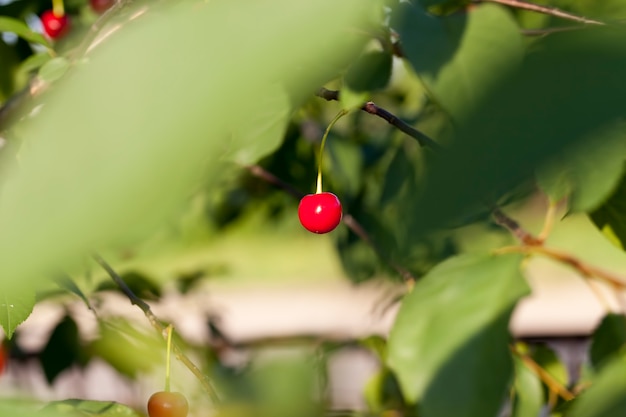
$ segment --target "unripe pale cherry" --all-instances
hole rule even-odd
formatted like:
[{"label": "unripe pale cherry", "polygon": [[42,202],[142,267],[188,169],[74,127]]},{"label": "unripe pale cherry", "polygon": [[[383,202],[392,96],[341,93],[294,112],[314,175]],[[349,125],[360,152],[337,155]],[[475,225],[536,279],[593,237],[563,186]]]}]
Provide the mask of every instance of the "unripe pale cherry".
[{"label": "unripe pale cherry", "polygon": [[147,405],[148,413],[149,417],[187,417],[189,406],[186,397],[180,392],[160,391],[153,394],[150,398]]},{"label": "unripe pale cherry", "polygon": [[321,192],[314,194],[308,194],[301,199],[298,209],[298,213],[299,219],[303,227],[312,233],[321,234],[327,233],[335,229],[342,219],[342,206],[337,196],[329,192]]}]

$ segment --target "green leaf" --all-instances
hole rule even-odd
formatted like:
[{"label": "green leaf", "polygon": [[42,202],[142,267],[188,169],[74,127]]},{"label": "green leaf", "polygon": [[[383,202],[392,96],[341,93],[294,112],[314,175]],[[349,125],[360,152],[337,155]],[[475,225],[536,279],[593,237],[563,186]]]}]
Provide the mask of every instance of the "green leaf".
[{"label": "green leaf", "polygon": [[365,92],[358,92],[351,90],[348,86],[343,86],[339,95],[339,99],[342,109],[349,110],[360,108],[368,99],[368,94]]},{"label": "green leaf", "polygon": [[508,323],[511,312],[517,301],[529,291],[520,271],[521,256],[516,255],[496,256],[482,255],[455,256],[435,267],[415,285],[413,290],[404,300],[390,335],[388,363],[399,379],[405,399],[419,403],[423,417],[477,417],[495,415],[502,404],[512,375],[512,365],[508,344],[509,340]]},{"label": "green leaf", "polygon": [[40,357],[42,367],[48,383],[52,383],[59,374],[74,364],[80,362],[80,344],[78,328],[74,320],[70,316],[65,316],[61,322],[55,327]]},{"label": "green leaf", "polygon": [[66,58],[62,57],[57,57],[47,61],[44,65],[42,65],[38,73],[40,79],[45,82],[53,82],[59,79],[66,73],[70,66],[69,62]]},{"label": "green leaf", "polygon": [[12,32],[29,42],[37,43],[45,46],[51,49],[51,46],[47,39],[42,35],[38,33],[34,32],[27,26],[25,22],[11,17],[4,16],[0,16],[0,32]]},{"label": "green leaf", "polygon": [[[571,212],[577,212],[593,210],[601,204],[615,188],[621,177],[626,156],[625,128],[623,124],[603,132],[595,133],[592,140],[584,141],[581,146],[571,150],[563,155],[559,155],[545,163],[537,172],[538,184],[553,202],[557,202],[566,196],[570,196],[568,203]],[[594,146],[593,140],[601,140],[604,144],[600,146]]]},{"label": "green leaf", "polygon": [[590,352],[590,358],[593,365],[596,369],[600,369],[605,364],[607,360],[614,356],[623,348],[626,343],[626,316],[617,314],[607,314],[604,318],[593,334]]},{"label": "green leaf", "polygon": [[[615,124],[626,112],[626,85],[623,81],[622,71],[626,64],[626,31],[610,29],[593,29],[583,33],[569,33],[543,39],[526,59],[520,71],[503,83],[481,104],[475,107],[473,114],[457,127],[457,134],[449,147],[431,160],[427,177],[420,187],[421,194],[412,201],[412,210],[420,215],[409,218],[411,234],[418,236],[435,227],[450,224],[470,210],[478,208],[520,185],[530,181],[535,170],[555,156],[586,143],[591,147],[605,146],[606,136],[595,136]],[[580,112],[582,105],[592,111]]]},{"label": "green leaf", "polygon": [[116,417],[141,417],[142,415],[126,405],[111,401],[102,401],[75,399],[67,399],[69,400],[56,401],[50,402],[45,408],[46,411],[57,411],[66,415],[73,413],[83,416]]},{"label": "green leaf", "polygon": [[610,361],[597,376],[590,388],[581,394],[573,405],[570,413],[567,414],[568,417],[623,417],[626,413],[626,397],[624,393],[626,390],[626,356],[622,354],[618,357]]},{"label": "green leaf", "polygon": [[403,50],[410,63],[434,98],[455,119],[462,119],[468,111],[498,85],[500,81],[519,65],[523,56],[523,47],[521,35],[515,21],[507,10],[497,5],[489,4],[482,4],[468,12],[457,13],[447,16],[439,17],[430,14],[418,4],[402,2],[395,9],[392,25],[399,33]]},{"label": "green leaf", "polygon": [[590,214],[590,217],[596,226],[606,234],[608,233],[611,240],[616,239],[622,249],[626,248],[626,177],[622,177],[612,194],[607,201]]},{"label": "green leaf", "polygon": [[534,372],[527,367],[519,357],[514,356],[515,373],[513,410],[512,417],[538,417],[545,403],[545,398],[541,381]]},{"label": "green leaf", "polygon": [[[57,80],[52,88],[27,105],[31,108],[43,104],[34,116],[22,119],[10,130],[18,132],[24,143],[19,152],[19,164],[11,164],[4,172],[0,204],[0,231],[0,277],[41,276],[60,267],[71,272],[84,252],[130,245],[160,227],[188,201],[189,196],[203,184],[210,194],[230,171],[231,164],[254,162],[280,145],[288,114],[321,85],[338,76],[362,50],[366,39],[361,34],[369,29],[382,10],[377,0],[364,4],[361,0],[304,2],[281,0],[246,0],[242,3],[210,2],[163,4],[159,12],[143,14],[141,19],[128,18],[145,5],[132,3],[124,16],[110,18],[120,28],[82,50],[73,51],[78,58],[72,62],[71,75]],[[11,285],[34,288],[39,283],[23,279]],[[320,32],[319,21],[324,21],[329,26]]]},{"label": "green leaf", "polygon": [[140,372],[149,372],[163,362],[164,342],[153,332],[148,332],[144,329],[138,329],[126,322],[119,320],[100,324],[100,337],[92,343],[89,349],[95,356],[99,356],[105,360],[121,373],[130,377],[134,377]]},{"label": "green leaf", "polygon": [[23,322],[31,313],[35,303],[35,298],[34,293],[27,292],[18,293],[5,288],[4,287],[0,296],[0,324],[3,328],[6,334],[7,338],[11,338],[17,326]]},{"label": "green leaf", "polygon": [[563,385],[567,385],[569,381],[569,375],[568,370],[563,362],[559,358],[555,351],[547,345],[538,345],[533,347],[531,356],[534,361],[539,365],[556,380]]},{"label": "green leaf", "polygon": [[37,53],[39,54],[34,54],[30,56],[21,62],[18,69],[20,72],[28,74],[30,72],[38,69],[52,59],[51,55],[47,53]]},{"label": "green leaf", "polygon": [[384,89],[387,85],[391,76],[392,64],[392,55],[384,51],[371,51],[365,53],[361,56],[351,65],[346,74],[344,80],[348,87],[355,92],[374,91]]}]

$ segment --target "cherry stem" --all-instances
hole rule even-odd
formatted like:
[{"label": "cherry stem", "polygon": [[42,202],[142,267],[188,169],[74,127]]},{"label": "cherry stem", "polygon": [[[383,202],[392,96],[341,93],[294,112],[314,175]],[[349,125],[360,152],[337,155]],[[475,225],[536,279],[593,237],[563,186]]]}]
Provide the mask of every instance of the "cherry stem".
[{"label": "cherry stem", "polygon": [[165,389],[166,393],[170,391],[170,379],[171,357],[171,353],[172,337],[173,327],[171,324],[166,327],[167,335],[167,342],[166,365],[166,370]]},{"label": "cherry stem", "polygon": [[53,12],[53,14],[57,17],[62,17],[65,15],[64,4],[63,0],[52,0]]},{"label": "cherry stem", "polygon": [[331,129],[340,118],[348,114],[349,112],[348,110],[342,109],[331,121],[327,127],[324,134],[322,138],[319,155],[317,180],[316,187],[316,194],[322,193],[322,163],[324,150],[327,138]]}]

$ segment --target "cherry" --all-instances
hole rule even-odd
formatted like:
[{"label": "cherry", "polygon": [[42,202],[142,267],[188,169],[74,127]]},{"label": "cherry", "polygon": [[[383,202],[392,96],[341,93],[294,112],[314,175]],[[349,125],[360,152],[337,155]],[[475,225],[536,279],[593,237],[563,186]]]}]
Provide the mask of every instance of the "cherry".
[{"label": "cherry", "polygon": [[313,233],[321,234],[330,232],[335,229],[340,222],[342,217],[342,209],[341,204],[337,196],[332,193],[326,192],[322,192],[314,194],[309,194],[303,197],[298,208],[298,213],[300,221],[303,227]]},{"label": "cherry", "polygon": [[90,5],[91,7],[96,13],[101,14],[108,10],[115,2],[115,0],[90,0]]},{"label": "cherry", "polygon": [[160,391],[153,394],[149,399],[147,407],[149,417],[187,417],[189,406],[186,397],[180,392]]},{"label": "cherry", "polygon": [[6,347],[2,344],[0,344],[0,374],[1,374],[5,371],[9,357],[9,353],[7,347]]},{"label": "cherry", "polygon": [[52,10],[47,10],[41,15],[41,19],[45,33],[52,39],[57,39],[63,36],[69,29],[70,25],[70,21],[66,13],[60,16],[55,14]]}]

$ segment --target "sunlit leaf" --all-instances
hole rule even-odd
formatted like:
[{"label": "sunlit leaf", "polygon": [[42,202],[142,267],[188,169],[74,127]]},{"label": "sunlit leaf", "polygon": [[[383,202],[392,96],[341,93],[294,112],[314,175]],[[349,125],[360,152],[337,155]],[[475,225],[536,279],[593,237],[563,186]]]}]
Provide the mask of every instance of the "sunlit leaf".
[{"label": "sunlit leaf", "polygon": [[35,304],[35,299],[34,294],[27,292],[20,293],[11,291],[5,291],[0,297],[0,324],[3,328],[7,337],[11,338],[15,330],[30,314]]},{"label": "sunlit leaf", "polygon": [[509,348],[508,322],[513,306],[529,290],[520,272],[520,256],[465,255],[449,259],[436,267],[416,284],[412,292],[404,299],[390,336],[388,364],[398,376],[405,399],[418,403],[424,417],[438,416],[475,417],[495,415],[502,404],[513,372]]},{"label": "sunlit leaf", "polygon": [[[85,252],[135,241],[165,221],[203,183],[209,189],[228,172],[224,164],[252,162],[274,150],[281,142],[287,115],[317,88],[343,71],[359,52],[368,38],[363,34],[380,11],[376,1],[367,4],[354,0],[339,3],[327,1],[303,3],[283,0],[238,3],[193,1],[160,6],[159,12],[143,14],[145,4],[129,5],[143,12],[106,30],[91,44],[85,45],[84,54],[38,101],[37,113],[14,126],[23,142],[15,168],[6,171],[0,204],[0,275],[6,283],[11,277],[38,276],[56,265],[74,261]],[[10,284],[33,288],[35,281],[19,280]],[[319,21],[325,21],[325,30],[320,30]]]},{"label": "sunlit leaf", "polygon": [[582,393],[573,405],[570,413],[567,414],[568,417],[621,417],[626,415],[626,396],[623,395],[626,390],[626,358],[623,354],[608,363],[596,377],[592,386]]},{"label": "sunlit leaf", "polygon": [[534,372],[527,367],[520,358],[514,357],[515,372],[513,410],[512,417],[538,417],[545,402],[543,389],[541,381]]},{"label": "sunlit leaf", "polygon": [[5,16],[0,16],[0,32],[12,32],[24,39],[30,42],[37,43],[45,46],[49,48],[51,47],[47,39],[41,34],[34,32],[27,26],[25,22],[20,20]]}]

